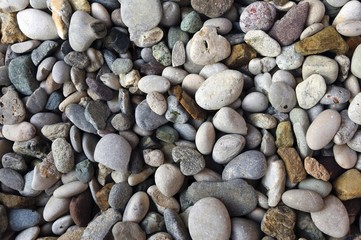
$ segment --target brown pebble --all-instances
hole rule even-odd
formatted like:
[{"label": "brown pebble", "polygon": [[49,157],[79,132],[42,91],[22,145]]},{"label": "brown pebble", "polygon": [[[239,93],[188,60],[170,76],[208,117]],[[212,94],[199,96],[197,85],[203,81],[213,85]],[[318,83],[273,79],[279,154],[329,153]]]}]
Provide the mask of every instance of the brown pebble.
[{"label": "brown pebble", "polygon": [[295,43],[295,51],[303,55],[309,55],[321,53],[329,51],[338,54],[345,54],[349,48],[347,44],[340,34],[336,31],[334,27],[328,26],[319,32],[298,42]]},{"label": "brown pebble", "polygon": [[6,44],[8,44],[18,42],[22,42],[28,39],[20,30],[17,23],[16,16],[17,13],[1,13],[0,11],[1,33],[2,37],[1,39],[1,43]]},{"label": "brown pebble", "polygon": [[86,227],[91,220],[92,218],[93,201],[92,196],[89,190],[88,190],[84,192],[75,197],[72,198],[69,206],[70,214],[75,224],[80,227]]},{"label": "brown pebble", "polygon": [[0,203],[4,205],[5,207],[10,208],[26,208],[33,207],[36,201],[34,198],[26,197],[24,197],[16,195],[1,193],[0,191]]},{"label": "brown pebble", "polygon": [[340,176],[334,181],[333,185],[336,192],[336,196],[341,200],[343,201],[357,198],[361,198],[361,174],[359,170],[355,169],[352,169],[347,171]]},{"label": "brown pebble", "polygon": [[102,187],[96,194],[96,198],[97,204],[102,211],[106,211],[109,207],[108,198],[109,198],[109,194],[114,183],[109,183]]},{"label": "brown pebble", "polygon": [[268,209],[263,218],[261,224],[261,229],[264,233],[277,239],[288,240],[292,240],[296,239],[295,232],[294,234],[294,229],[296,221],[296,215],[294,211],[290,208],[286,206],[280,206]]},{"label": "brown pebble", "polygon": [[330,174],[327,169],[314,158],[307,156],[304,161],[304,167],[307,173],[313,177],[317,179],[320,179],[324,181],[328,181],[330,178]]},{"label": "brown pebble", "polygon": [[279,154],[285,164],[287,174],[292,184],[293,183],[297,183],[301,181],[306,178],[307,174],[303,166],[302,161],[296,149],[292,147],[282,147],[277,150],[278,156]]},{"label": "brown pebble", "polygon": [[57,239],[59,240],[81,240],[81,237],[83,233],[85,228],[83,227],[77,227],[75,228],[70,229],[72,230],[68,230]]},{"label": "brown pebble", "polygon": [[257,57],[257,53],[252,47],[247,44],[237,44],[232,46],[231,50],[231,54],[228,58],[224,60],[225,65],[226,65],[231,68],[239,68],[240,66],[248,64],[251,60]]},{"label": "brown pebble", "polygon": [[351,59],[352,59],[353,54],[355,50],[361,43],[361,36],[357,36],[353,37],[349,37],[346,41],[347,45],[349,46],[349,50],[347,51],[346,56]]}]

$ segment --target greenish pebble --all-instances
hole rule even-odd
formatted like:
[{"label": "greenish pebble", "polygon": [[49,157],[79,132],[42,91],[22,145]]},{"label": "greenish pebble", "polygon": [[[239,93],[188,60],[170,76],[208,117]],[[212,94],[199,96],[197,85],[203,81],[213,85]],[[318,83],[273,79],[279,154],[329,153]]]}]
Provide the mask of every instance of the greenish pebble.
[{"label": "greenish pebble", "polygon": [[156,132],[156,138],[162,141],[169,143],[173,143],[179,140],[179,135],[177,131],[173,128],[169,126],[163,126],[159,128],[158,128]]},{"label": "greenish pebble", "polygon": [[203,23],[201,19],[199,14],[195,11],[193,11],[191,12],[185,16],[185,17],[182,21],[180,26],[181,30],[185,31],[186,32],[193,33],[191,34],[195,33],[201,29],[203,25]]},{"label": "greenish pebble", "polygon": [[11,82],[19,93],[26,95],[31,95],[39,86],[39,82],[35,79],[36,73],[36,68],[31,59],[30,55],[25,55],[16,58],[11,61],[8,67],[9,78]]},{"label": "greenish pebble", "polygon": [[153,57],[160,63],[165,66],[169,66],[172,64],[171,57],[172,59],[171,54],[169,49],[164,42],[164,41],[159,42],[159,43],[152,46]]},{"label": "greenish pebble", "polygon": [[187,32],[183,31],[179,28],[175,27],[171,27],[168,32],[167,40],[169,48],[172,49],[177,41],[181,41],[182,42],[186,45],[189,40],[189,36]]},{"label": "greenish pebble", "polygon": [[94,167],[92,163],[87,159],[83,161],[82,161],[77,164],[75,169],[76,171],[76,176],[78,180],[84,183],[86,183],[90,181],[94,175]]}]

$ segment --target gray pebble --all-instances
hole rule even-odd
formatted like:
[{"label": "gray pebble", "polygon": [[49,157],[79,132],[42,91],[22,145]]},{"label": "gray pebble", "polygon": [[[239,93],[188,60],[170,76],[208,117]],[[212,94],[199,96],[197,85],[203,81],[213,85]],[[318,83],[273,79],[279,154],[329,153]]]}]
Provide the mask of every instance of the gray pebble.
[{"label": "gray pebble", "polygon": [[28,40],[26,41],[12,44],[11,46],[11,50],[16,53],[19,54],[27,53],[30,52],[34,49],[38,47],[41,43],[40,41],[36,40]]},{"label": "gray pebble", "polygon": [[335,144],[340,145],[345,144],[350,141],[357,130],[358,129],[358,125],[352,121],[349,117],[348,112],[347,110],[344,110],[340,112],[341,118],[341,123],[340,127],[336,133],[333,139],[333,140]]},{"label": "gray pebble", "polygon": [[321,98],[320,103],[326,105],[336,104],[340,104],[348,102],[350,100],[351,94],[349,90],[345,88],[333,85],[329,86],[328,86],[327,90],[324,96]]},{"label": "gray pebble", "polygon": [[67,173],[74,169],[74,153],[70,143],[67,142],[65,138],[58,138],[53,141],[53,142],[51,147],[55,165],[57,170],[62,173]]},{"label": "gray pebble", "polygon": [[293,88],[283,82],[273,82],[269,90],[268,97],[270,102],[275,109],[280,112],[289,112],[295,107],[297,103],[296,94]]},{"label": "gray pebble", "polygon": [[114,240],[118,240],[127,239],[132,240],[130,239],[139,240],[144,240],[146,239],[146,235],[144,231],[140,228],[139,224],[132,222],[119,222],[115,224],[112,229],[112,233],[114,238]]},{"label": "gray pebble", "polygon": [[88,86],[90,88],[88,89],[93,91],[97,98],[98,99],[108,101],[112,100],[115,94],[114,93],[111,88],[108,87],[104,84],[98,79],[92,76],[88,76],[86,79],[86,83]]},{"label": "gray pebble", "polygon": [[249,179],[259,179],[263,177],[266,171],[267,165],[265,156],[261,152],[254,150],[251,150],[244,152],[239,155],[233,159],[227,164],[222,173],[222,180],[229,180],[238,178]]},{"label": "gray pebble", "polygon": [[161,116],[153,112],[146,101],[147,100],[143,100],[140,104],[138,104],[135,110],[135,120],[137,125],[141,128],[145,130],[150,131],[157,129],[160,126],[168,122],[168,120],[163,116]]},{"label": "gray pebble", "polygon": [[173,143],[179,140],[179,135],[177,131],[173,128],[169,126],[165,125],[160,127],[156,130],[156,138],[162,141],[169,143]]},{"label": "gray pebble", "polygon": [[161,214],[154,212],[148,212],[148,213],[145,217],[141,223],[141,226],[144,230],[147,235],[166,230],[165,229],[165,225],[164,218]]},{"label": "gray pebble", "polygon": [[250,124],[247,124],[247,135],[245,135],[246,143],[246,147],[249,149],[253,149],[257,147],[261,144],[262,139],[262,135],[260,131],[255,127]]},{"label": "gray pebble", "polygon": [[71,51],[73,52],[68,53],[64,58],[65,63],[73,67],[79,68],[80,69],[84,69],[90,65],[90,60],[85,53],[81,52]]},{"label": "gray pebble", "polygon": [[171,53],[164,41],[162,41],[152,46],[152,52],[153,56],[158,62],[164,66],[169,66],[172,64],[172,60]]},{"label": "gray pebble", "polygon": [[166,209],[164,212],[164,220],[166,227],[168,233],[176,240],[187,239],[191,239],[188,230],[186,226],[179,215],[173,210],[171,209]]},{"label": "gray pebble", "polygon": [[111,69],[113,73],[117,75],[121,74],[125,74],[129,73],[132,69],[133,67],[133,63],[130,59],[124,58],[118,58],[114,60],[111,66]]},{"label": "gray pebble", "polygon": [[66,82],[70,81],[70,73],[71,67],[68,65],[63,61],[57,61],[54,65],[52,71],[52,76],[54,81],[59,84],[62,84]]},{"label": "gray pebble", "polygon": [[94,161],[94,152],[97,142],[98,144],[99,139],[100,138],[96,135],[88,133],[83,133],[82,138],[82,148],[85,155],[90,161]]},{"label": "gray pebble", "polygon": [[[213,197],[217,198],[223,202],[227,208],[231,216],[242,216],[249,213],[254,210],[257,204],[257,197],[254,188],[245,181],[241,179],[234,179],[234,180],[215,182],[195,182],[190,185],[184,194],[183,199],[188,203],[181,208],[187,208],[190,204],[194,203],[203,198],[208,197]],[[180,202],[182,203],[182,197]]]},{"label": "gray pebble", "polygon": [[79,152],[78,153],[82,151],[82,141],[81,131],[74,125],[72,126],[71,127],[69,133],[69,139],[72,146],[75,152]]},{"label": "gray pebble", "polygon": [[89,182],[92,178],[94,175],[95,170],[93,164],[87,159],[76,164],[75,168],[76,174],[77,179],[82,182],[85,183]]},{"label": "gray pebble", "polygon": [[251,92],[245,96],[242,102],[242,109],[249,112],[261,112],[265,111],[268,107],[269,103],[267,98],[263,93],[259,92]]},{"label": "gray pebble", "polygon": [[220,131],[227,133],[232,133],[246,135],[248,130],[247,131],[247,126],[243,116],[233,109],[229,107],[222,107],[217,111],[212,120],[212,122],[215,128]]},{"label": "gray pebble", "polygon": [[40,222],[41,218],[40,214],[37,211],[29,209],[10,209],[8,214],[9,224],[9,228],[13,231],[21,231],[28,228],[35,226]]},{"label": "gray pebble", "polygon": [[47,77],[51,72],[54,64],[55,64],[56,60],[56,58],[54,57],[48,57],[41,61],[41,62],[38,66],[36,74],[36,78],[38,81],[42,81],[46,79]]},{"label": "gray pebble", "polygon": [[183,19],[180,25],[181,30],[186,32],[193,33],[191,34],[195,33],[201,29],[203,25],[203,23],[198,12],[194,11],[188,13]]},{"label": "gray pebble", "polygon": [[21,174],[14,170],[9,168],[1,168],[0,171],[0,182],[10,188],[15,190],[20,191],[23,189],[25,183],[23,178]]},{"label": "gray pebble", "polygon": [[241,135],[237,134],[227,134],[217,139],[215,144],[213,148],[212,155],[213,160],[218,163],[221,164],[226,164],[241,152],[245,146],[246,142],[245,138]]},{"label": "gray pebble", "polygon": [[84,113],[85,118],[89,123],[93,125],[94,128],[98,130],[104,129],[106,126],[106,122],[110,114],[110,110],[107,105],[102,101],[96,100],[98,101],[91,101],[86,105]]},{"label": "gray pebble", "polygon": [[180,138],[190,141],[194,141],[196,136],[196,131],[194,127],[191,124],[187,123],[181,124],[183,123],[176,123],[172,125],[174,126],[173,127],[179,134]]},{"label": "gray pebble", "polygon": [[187,44],[190,38],[187,32],[181,30],[180,28],[176,27],[171,27],[168,32],[167,39],[168,45],[170,49],[173,49],[174,46],[177,41],[180,41],[184,43],[182,44]]},{"label": "gray pebble", "polygon": [[40,112],[43,110],[47,102],[48,98],[48,97],[45,90],[42,88],[38,88],[29,96],[25,104],[28,111],[33,114]]},{"label": "gray pebble", "polygon": [[129,116],[123,113],[118,113],[112,117],[111,123],[114,128],[119,131],[124,131],[128,130],[132,127],[133,123]]},{"label": "gray pebble", "polygon": [[162,5],[163,11],[163,15],[161,20],[161,24],[168,27],[177,25],[180,21],[180,7],[178,3],[174,2],[164,2]]},{"label": "gray pebble", "polygon": [[232,228],[231,239],[241,239],[245,237],[247,237],[246,239],[250,240],[254,240],[261,239],[262,233],[259,225],[255,222],[251,220],[244,218],[232,218],[231,220],[232,224]]},{"label": "gray pebble", "polygon": [[8,73],[8,66],[6,66],[0,65],[0,86],[9,86],[11,84]]},{"label": "gray pebble", "polygon": [[88,89],[88,87],[85,80],[86,80],[86,74],[85,70],[79,69],[81,68],[73,67],[72,67],[70,71],[70,78],[75,87],[77,91],[83,91],[87,89]]},{"label": "gray pebble", "polygon": [[184,44],[182,41],[176,41],[174,45],[172,51],[172,65],[173,67],[177,67],[183,65],[186,61],[186,52]]},{"label": "gray pebble", "polygon": [[124,182],[120,182],[122,183],[117,183],[113,185],[110,191],[109,195],[108,202],[110,206],[111,207],[118,210],[124,211],[126,205],[132,195],[132,191],[133,191],[131,187],[128,183]]},{"label": "gray pebble", "polygon": [[297,214],[297,219],[296,224],[298,231],[300,231],[305,238],[310,239],[317,239],[324,240],[326,239],[321,231],[316,227],[311,218],[310,214],[305,212],[299,211]]},{"label": "gray pebble", "polygon": [[148,195],[144,192],[143,191],[139,191],[132,195],[132,196],[129,200],[125,208],[122,221],[126,222],[127,221],[139,223],[144,218],[147,213],[149,209],[149,204],[150,204]]},{"label": "gray pebble", "polygon": [[58,46],[58,43],[54,41],[48,40],[47,40],[43,42],[37,48],[32,51],[31,55],[31,59],[35,66],[39,65],[39,63],[49,55],[55,51]]},{"label": "gray pebble", "polygon": [[308,178],[301,181],[298,186],[299,189],[303,189],[310,190],[316,192],[322,196],[323,198],[329,195],[332,190],[332,184],[329,182],[313,178]]},{"label": "gray pebble", "polygon": [[96,133],[96,130],[91,123],[88,122],[85,117],[85,109],[83,106],[76,104],[69,104],[65,109],[65,113],[69,120],[74,123],[75,126],[82,130],[86,132],[92,133]]},{"label": "gray pebble", "polygon": [[293,127],[293,131],[296,139],[297,147],[299,153],[302,158],[306,158],[304,157],[309,156],[312,154],[312,150],[308,147],[306,140],[306,134],[308,127],[309,129],[310,121],[306,111],[300,108],[294,108],[290,113],[290,119]]},{"label": "gray pebble", "polygon": [[7,153],[5,153],[2,157],[1,161],[3,169],[4,168],[9,168],[18,171],[23,171],[27,170],[27,165],[23,156],[19,154],[11,152]]},{"label": "gray pebble", "polygon": [[263,134],[261,143],[260,147],[260,151],[267,157],[271,156],[275,154],[276,154],[277,148],[275,141],[275,139],[272,134],[268,131],[264,129],[262,131]]},{"label": "gray pebble", "polygon": [[180,169],[183,174],[187,176],[193,175],[198,173],[205,168],[205,161],[203,155],[194,149],[184,147],[181,147],[177,146],[173,148],[172,153],[172,157],[175,162],[180,162]]},{"label": "gray pebble", "polygon": [[4,94],[0,99],[0,124],[6,125],[10,125],[20,123],[25,119],[26,115],[26,110],[24,105],[15,89],[11,87],[6,88],[8,89],[3,88]]},{"label": "gray pebble", "polygon": [[167,99],[168,106],[167,110],[165,114],[165,118],[169,121],[175,123],[184,123],[188,121],[189,117],[189,115],[188,114],[180,104],[176,97],[171,95]]}]

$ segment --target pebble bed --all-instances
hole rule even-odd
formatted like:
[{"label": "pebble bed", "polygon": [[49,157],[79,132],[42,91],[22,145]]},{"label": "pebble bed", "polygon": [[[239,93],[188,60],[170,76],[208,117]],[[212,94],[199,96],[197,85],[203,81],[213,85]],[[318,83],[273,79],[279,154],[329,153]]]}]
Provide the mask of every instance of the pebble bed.
[{"label": "pebble bed", "polygon": [[99,240],[103,239],[128,240],[226,240],[361,239],[361,84],[361,2],[357,0],[277,0],[271,1],[226,0],[0,0],[1,45],[0,51],[0,240]]}]

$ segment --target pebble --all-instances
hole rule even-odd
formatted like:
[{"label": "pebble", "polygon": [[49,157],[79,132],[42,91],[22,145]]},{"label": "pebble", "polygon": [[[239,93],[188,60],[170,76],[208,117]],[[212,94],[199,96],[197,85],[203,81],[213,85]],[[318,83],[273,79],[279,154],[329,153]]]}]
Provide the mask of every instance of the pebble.
[{"label": "pebble", "polygon": [[325,94],[327,89],[325,78],[323,77],[319,74],[313,74],[305,78],[305,80],[298,84],[295,90],[296,90],[297,101],[300,107],[304,109],[309,109],[315,106],[322,98]]},{"label": "pebble", "polygon": [[33,227],[40,223],[41,218],[40,214],[37,211],[29,209],[23,209],[19,208],[21,209],[10,209],[8,213],[9,226],[8,224],[8,226],[10,230],[15,231],[21,231],[31,227]]},{"label": "pebble", "polygon": [[344,36],[351,37],[357,36],[361,34],[361,28],[359,27],[361,23],[361,21],[359,20],[347,20],[349,21],[344,21],[336,25],[336,29],[340,34]]},{"label": "pebble", "polygon": [[169,126],[165,125],[160,127],[156,130],[156,138],[164,142],[170,143],[174,143],[174,142],[178,141],[179,137],[179,135],[177,131],[173,128]]},{"label": "pebble", "polygon": [[69,65],[76,68],[83,69],[87,68],[90,64],[90,60],[86,55],[85,53],[81,52],[72,51],[67,54],[66,54],[64,58],[64,62]]},{"label": "pebble", "polygon": [[[101,163],[110,168],[117,171],[126,172],[127,170],[131,152],[131,147],[127,140],[119,135],[111,133],[113,134],[108,134],[101,138],[97,144],[94,153],[94,161]],[[110,147],[112,151],[109,150]]]},{"label": "pebble", "polygon": [[203,155],[202,155],[197,151],[193,149],[186,147],[181,147],[177,146],[172,149],[172,157],[175,162],[180,162],[180,171],[181,171],[183,175],[188,176],[196,174],[203,170],[205,166],[205,161]]},{"label": "pebble", "polygon": [[174,125],[173,123],[173,127],[179,134],[180,138],[181,138],[188,141],[195,141],[196,135],[196,131],[194,127],[191,124],[187,123],[183,124],[179,123],[175,123]]},{"label": "pebble", "polygon": [[16,43],[11,45],[11,50],[16,53],[19,54],[26,53],[30,52],[39,46],[41,42],[37,40],[27,40],[27,41]]},{"label": "pebble", "polygon": [[155,183],[158,188],[165,196],[170,197],[174,196],[180,189],[182,187],[184,180],[184,176],[181,172],[179,168],[172,164],[163,164],[157,168],[154,178],[155,178]]},{"label": "pebble", "polygon": [[236,111],[231,108],[227,107],[222,107],[221,109],[217,111],[212,120],[213,124],[216,129],[226,133],[234,133],[244,135],[248,134],[247,133],[247,129],[248,129],[245,121],[243,117]]},{"label": "pebble", "polygon": [[277,147],[292,147],[294,143],[292,128],[291,122],[289,121],[283,121],[279,123],[276,130],[276,142]]},{"label": "pebble", "polygon": [[181,12],[179,4],[174,2],[164,2],[166,3],[162,3],[163,13],[162,19],[161,20],[161,24],[168,27],[177,25],[180,22]]},{"label": "pebble", "polygon": [[350,169],[337,178],[333,183],[333,185],[336,195],[340,200],[344,201],[352,199],[359,198],[361,194],[359,184],[361,180],[361,174],[359,170],[355,169]]},{"label": "pebble", "polygon": [[266,192],[268,199],[268,204],[270,207],[274,207],[278,204],[285,189],[286,176],[286,172],[284,163],[280,160],[272,157],[267,160],[267,168],[265,172],[264,176],[262,179],[262,185],[266,188],[267,192]]},{"label": "pebble", "polygon": [[[221,201],[216,198],[212,197],[206,197],[196,202],[190,211],[189,216],[189,232],[192,239],[201,239],[208,238],[210,235],[216,239],[229,239],[231,232],[231,220],[228,212],[225,206]],[[209,222],[208,219],[213,219],[213,221]],[[207,224],[204,223],[207,222]]]},{"label": "pebble", "polygon": [[229,162],[227,164],[224,169],[222,173],[222,179],[227,180],[239,178],[246,179],[259,179],[263,177],[266,171],[267,165],[265,156],[260,152],[256,150],[251,150],[244,152],[234,158]]},{"label": "pebble", "polygon": [[52,225],[52,232],[57,235],[62,235],[73,223],[73,221],[70,215],[66,215],[56,220]]},{"label": "pebble", "polygon": [[42,60],[38,66],[36,75],[36,79],[39,81],[45,80],[52,71],[52,68],[53,66],[56,62],[56,58],[54,57],[48,57],[43,60]]},{"label": "pebble", "polygon": [[150,131],[154,130],[160,126],[168,122],[168,121],[163,115],[159,115],[152,111],[152,110],[149,106],[146,100],[145,100],[138,104],[135,110],[135,120],[137,125],[141,128],[145,130]]},{"label": "pebble", "polygon": [[330,174],[327,169],[314,158],[310,157],[306,157],[304,161],[304,166],[307,173],[317,179],[320,179],[324,181],[328,181],[330,177]]},{"label": "pebble", "polygon": [[206,26],[210,25],[211,26],[215,26],[217,30],[218,33],[224,35],[228,33],[232,30],[232,24],[230,20],[226,18],[220,17],[218,18],[214,18],[206,20],[203,25]]},{"label": "pebble", "polygon": [[361,48],[359,45],[355,50],[352,57],[351,64],[351,70],[352,74],[359,78],[361,77],[361,71],[359,70],[361,65]]},{"label": "pebble", "polygon": [[229,10],[233,4],[232,0],[221,1],[219,0],[215,0],[205,3],[200,0],[191,0],[191,6],[198,12],[205,15],[210,18],[213,18],[221,16]]},{"label": "pebble", "polygon": [[[209,110],[217,110],[234,102],[240,95],[242,91],[244,83],[243,77],[241,73],[235,70],[226,70],[215,74],[210,77],[200,85],[195,95],[195,99],[197,104],[204,109]],[[222,79],[222,81],[219,80]]]},{"label": "pebble", "polygon": [[58,46],[58,43],[54,41],[48,40],[43,42],[37,47],[37,48],[32,51],[31,55],[31,59],[35,66],[39,65],[39,63],[49,55],[55,51]]},{"label": "pebble", "polygon": [[292,147],[280,147],[282,148],[278,148],[277,152],[280,157],[284,161],[287,174],[292,184],[293,183],[297,183],[305,179],[307,174],[303,166],[302,160],[301,159],[296,149]]},{"label": "pebble", "polygon": [[303,64],[302,69],[302,77],[305,79],[314,74],[318,74],[322,76],[327,84],[331,84],[336,81],[337,77],[338,77],[339,69],[338,65],[336,61],[330,58],[324,56],[318,55],[307,56]]},{"label": "pebble", "polygon": [[292,87],[287,84],[283,82],[275,82],[273,83],[272,83],[269,89],[268,96],[269,101],[274,108],[279,112],[289,112],[296,106],[297,102],[297,100],[295,91]]},{"label": "pebble", "polygon": [[59,38],[55,24],[49,14],[43,11],[36,9],[24,9],[26,10],[19,11],[16,16],[17,16],[17,21],[21,32],[31,39],[38,40],[48,40],[55,39]]},{"label": "pebble", "polygon": [[231,53],[231,47],[228,41],[222,36],[217,34],[216,28],[212,26],[203,26],[199,31],[195,33],[188,45],[190,45],[189,54],[187,50],[187,55],[193,63],[200,65],[204,65],[216,63],[227,58]]},{"label": "pebble", "polygon": [[8,152],[3,155],[1,159],[2,167],[5,168],[10,168],[17,171],[26,171],[27,169],[27,165],[23,156],[22,155],[11,152]]},{"label": "pebble", "polygon": [[20,124],[7,125],[3,125],[2,129],[2,133],[3,137],[11,141],[26,141],[31,139],[36,136],[36,131],[35,127],[31,123],[23,121],[24,122],[18,123]]},{"label": "pebble", "polygon": [[167,231],[169,233],[173,236],[174,239],[190,239],[190,236],[187,228],[180,215],[175,212],[174,210],[170,209],[165,209],[164,214],[164,220]]},{"label": "pebble", "polygon": [[204,122],[198,129],[195,138],[195,143],[198,151],[203,154],[206,155],[211,153],[216,140],[215,131],[213,124],[210,122]]},{"label": "pebble", "polygon": [[325,238],[322,232],[317,228],[313,222],[309,213],[302,212],[298,212],[297,215],[297,219],[296,226],[297,228],[303,236],[308,238],[311,239],[325,239]]},{"label": "pebble", "polygon": [[144,32],[131,32],[130,39],[130,40],[134,41],[134,44],[139,47],[151,47],[162,40],[164,33],[162,29],[158,27],[156,27]]},{"label": "pebble", "polygon": [[172,197],[167,197],[160,192],[156,185],[152,185],[147,189],[147,193],[151,198],[155,204],[159,213],[164,214],[164,211],[167,209],[171,209],[175,211],[175,212],[179,212],[180,208],[180,206],[176,198]]},{"label": "pebble", "polygon": [[43,217],[45,221],[50,222],[55,220],[62,216],[69,211],[69,207],[70,199],[66,198],[56,198],[55,196],[51,196],[47,203],[46,204],[43,211]]},{"label": "pebble", "polygon": [[305,2],[309,3],[309,10],[306,22],[306,26],[308,26],[312,24],[321,22],[323,17],[325,13],[325,6],[321,1],[313,0],[306,0]]},{"label": "pebble", "polygon": [[193,34],[200,30],[202,28],[203,24],[203,23],[200,16],[196,11],[192,11],[185,16],[181,22],[180,27],[181,30],[185,32],[187,32]]},{"label": "pebble", "polygon": [[290,208],[286,206],[278,206],[273,208],[268,209],[263,218],[261,224],[261,229],[264,233],[277,239],[295,239],[294,227],[296,222],[296,213]]},{"label": "pebble", "polygon": [[20,1],[8,2],[4,2],[1,4],[0,5],[0,11],[3,12],[17,12],[24,9],[28,6],[29,2],[30,1],[22,0]]},{"label": "pebble", "polygon": [[175,123],[183,124],[187,122],[189,118],[189,116],[187,112],[184,108],[180,103],[177,98],[177,97],[170,95],[167,99],[168,107],[167,105],[167,110],[165,114],[165,118],[169,121]]},{"label": "pebble", "polygon": [[341,238],[347,235],[349,228],[349,223],[347,211],[345,207],[341,201],[333,195],[328,195],[324,200],[324,207],[319,211],[311,213],[311,217],[316,227],[324,233],[332,237],[337,238]]},{"label": "pebble", "polygon": [[33,114],[40,112],[44,109],[48,100],[48,96],[43,88],[39,87],[41,88],[36,89],[28,98],[25,104],[26,107],[29,112]]},{"label": "pebble", "polygon": [[281,54],[281,47],[278,42],[269,36],[268,34],[261,30],[251,30],[246,33],[246,34],[244,38],[245,42],[255,49],[260,55],[267,57],[276,57]]},{"label": "pebble", "polygon": [[21,174],[14,170],[9,168],[1,168],[0,171],[0,182],[6,186],[10,188],[15,190],[20,191],[23,189],[24,185],[25,184],[24,179]]},{"label": "pebble", "polygon": [[93,218],[92,213],[92,212],[88,210],[94,208],[94,202],[91,195],[90,191],[85,191],[77,196],[73,197],[70,202],[69,207],[69,212],[73,220],[76,225],[82,227],[86,227],[87,225],[92,219]]},{"label": "pebble", "polygon": [[276,57],[276,63],[278,67],[282,70],[293,70],[299,68],[302,64],[304,59],[303,55],[299,54],[295,49],[295,44],[293,44],[288,46],[282,47],[281,53]]},{"label": "pebble", "polygon": [[75,181],[68,183],[61,186],[54,191],[53,195],[58,198],[67,198],[75,196],[81,193],[87,189],[88,188],[88,184],[83,183],[79,181]]},{"label": "pebble", "polygon": [[246,33],[252,30],[260,30],[267,31],[271,28],[274,23],[276,16],[276,9],[270,4],[266,2],[254,2],[250,4],[242,11],[242,12],[240,16],[240,26],[242,30],[242,31]]},{"label": "pebble", "polygon": [[249,185],[242,179],[234,179],[227,181],[220,181],[208,182],[204,181],[192,183],[187,189],[184,198],[191,203],[189,204],[195,203],[199,200],[208,197],[213,197],[218,199],[223,202],[232,217],[238,216],[242,216],[247,214],[254,210],[257,204],[257,198],[256,193],[253,187]]},{"label": "pebble", "polygon": [[131,222],[119,222],[115,224],[112,229],[112,233],[115,240],[128,239],[135,239],[144,240],[146,239],[146,235],[144,231],[140,228],[139,224]]},{"label": "pebble", "polygon": [[15,240],[28,239],[36,239],[38,236],[40,232],[40,227],[36,226],[32,227],[25,229],[18,234],[15,239]]},{"label": "pebble", "polygon": [[120,182],[122,183],[117,183],[113,185],[109,194],[109,196],[108,200],[109,204],[112,208],[120,210],[124,210],[127,203],[130,198],[132,193],[132,189],[129,184]]},{"label": "pebble", "polygon": [[171,56],[172,54],[172,66],[174,67],[178,67],[182,65],[186,62],[186,55],[184,43],[180,41],[177,41],[174,45],[172,51]]},{"label": "pebble", "polygon": [[292,189],[287,191],[282,194],[282,201],[288,206],[296,210],[299,210],[305,212],[315,212],[319,211],[324,207],[324,203],[322,197],[317,193],[313,191],[307,190],[296,189]]},{"label": "pebble", "polygon": [[126,52],[129,46],[130,42],[128,37],[126,33],[117,28],[111,28],[110,32],[109,33],[105,38],[104,41],[104,45],[107,49],[112,50],[120,54],[122,54]]},{"label": "pebble", "polygon": [[261,239],[262,234],[260,230],[260,228],[257,223],[253,221],[246,218],[232,218],[231,220],[232,228],[231,235],[231,239],[241,239],[244,237],[246,237],[251,240]]},{"label": "pebble", "polygon": [[[360,2],[356,1],[348,1],[348,2],[344,4],[336,16],[332,23],[332,26],[337,26],[337,24],[350,20],[361,20],[361,19],[358,13],[361,9],[361,6]],[[340,1],[340,3],[344,2],[345,1]]]},{"label": "pebble", "polygon": [[171,235],[166,232],[160,232],[156,233],[149,237],[148,240],[171,240],[174,238]]},{"label": "pebble", "polygon": [[58,138],[53,141],[53,142],[51,146],[52,152],[52,154],[54,158],[54,162],[57,170],[62,173],[67,173],[74,169],[74,152],[71,146],[67,141],[65,138]]},{"label": "pebble", "polygon": [[271,115],[264,113],[254,113],[250,115],[249,114],[248,120],[253,126],[264,129],[271,129],[276,127],[277,125],[277,119]]},{"label": "pebble", "polygon": [[[160,23],[162,16],[162,6],[159,0],[155,0],[149,1],[146,3],[138,0],[136,1],[131,1],[125,0],[127,1],[122,2],[121,9],[121,15],[123,22],[127,27],[136,31],[143,32],[151,29],[155,27]],[[145,13],[145,12],[149,13],[146,16],[141,13]]]},{"label": "pebble", "polygon": [[111,208],[109,208],[109,209],[103,212],[92,220],[85,229],[83,234],[81,238],[81,240],[86,240],[84,239],[91,240],[102,239],[106,236],[113,225],[117,222],[122,220],[122,214],[115,210]]},{"label": "pebble", "polygon": [[356,164],[357,160],[357,153],[345,144],[341,145],[334,145],[333,148],[333,152],[335,160],[339,166],[345,169],[349,169],[353,168]]},{"label": "pebble", "polygon": [[[277,41],[283,46],[289,45],[296,41],[300,36],[301,34],[308,15],[309,5],[307,1],[294,6],[290,9],[280,20],[276,21],[270,30],[269,35]],[[286,28],[289,31],[285,31]]]},{"label": "pebble", "polygon": [[149,208],[149,199],[146,193],[144,192],[137,192],[130,198],[126,206],[123,214],[123,218],[122,220],[126,222],[127,221],[133,222],[140,223],[147,213]]},{"label": "pebble", "polygon": [[[338,112],[334,110],[328,109],[319,114],[316,118],[311,124],[307,131],[306,136],[306,140],[309,147],[314,150],[319,150],[326,146],[334,137],[341,123],[341,117]],[[318,137],[322,135],[322,138]]]}]

